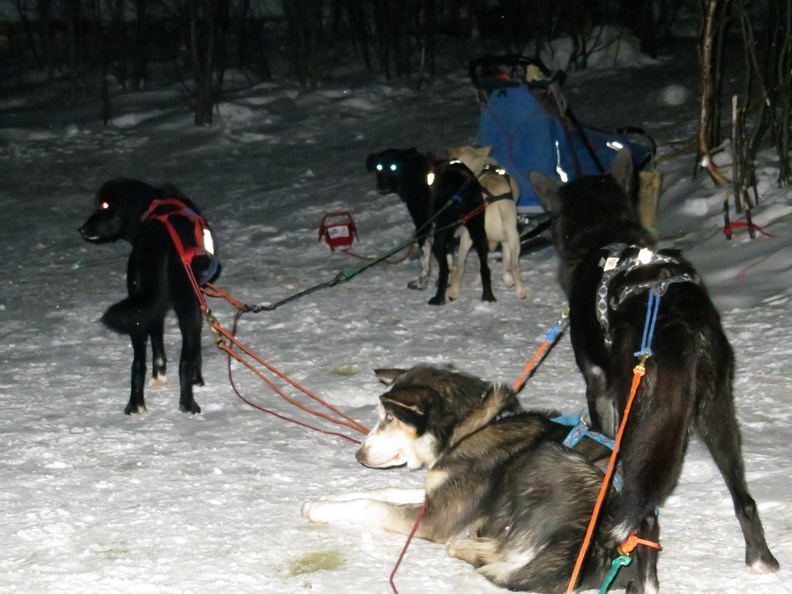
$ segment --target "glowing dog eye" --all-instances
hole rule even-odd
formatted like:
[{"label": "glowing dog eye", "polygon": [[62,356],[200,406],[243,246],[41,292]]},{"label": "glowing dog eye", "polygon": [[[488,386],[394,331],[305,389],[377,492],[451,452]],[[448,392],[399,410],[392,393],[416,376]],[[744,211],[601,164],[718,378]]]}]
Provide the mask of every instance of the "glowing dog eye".
[{"label": "glowing dog eye", "polygon": [[382,164],[378,163],[376,166],[376,170],[378,171],[382,171],[383,167]]},{"label": "glowing dog eye", "polygon": [[107,202],[105,201],[100,204],[100,208],[104,210],[108,209],[110,208],[110,204]]},{"label": "glowing dog eye", "polygon": [[397,165],[395,164],[391,164],[390,166],[390,170],[392,171],[396,171],[397,169]]}]

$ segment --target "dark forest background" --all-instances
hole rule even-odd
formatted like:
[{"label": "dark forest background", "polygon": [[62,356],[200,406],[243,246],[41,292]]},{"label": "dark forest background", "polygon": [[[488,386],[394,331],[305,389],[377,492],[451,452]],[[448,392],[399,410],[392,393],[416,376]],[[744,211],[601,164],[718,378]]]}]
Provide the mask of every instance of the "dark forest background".
[{"label": "dark forest background", "polygon": [[[171,81],[182,81],[187,105],[193,112],[196,126],[211,125],[216,104],[222,99],[225,73],[231,68],[244,74],[252,85],[273,78],[273,64],[287,62],[287,71],[277,74],[292,77],[302,89],[311,90],[342,72],[360,71],[389,80],[399,79],[419,89],[437,70],[440,56],[452,56],[463,68],[472,56],[515,53],[542,60],[554,39],[571,39],[572,52],[563,68],[568,71],[585,69],[593,52],[601,48],[605,26],[614,26],[638,39],[643,53],[656,58],[670,42],[681,17],[696,27],[701,67],[699,156],[705,156],[725,138],[731,138],[735,153],[747,166],[735,171],[742,201],[750,207],[753,174],[750,166],[760,146],[770,140],[782,161],[779,183],[790,181],[789,151],[792,54],[792,0],[269,0],[3,0],[0,13],[0,82],[36,68],[53,84],[66,82],[66,102],[71,105],[101,97],[109,114],[110,82],[129,92],[148,90],[166,72]],[[739,68],[745,81],[738,93],[725,98],[722,82],[725,69]],[[737,44],[742,48],[739,64],[725,62],[724,47]],[[704,159],[705,167],[717,183],[726,183],[722,175]]]}]

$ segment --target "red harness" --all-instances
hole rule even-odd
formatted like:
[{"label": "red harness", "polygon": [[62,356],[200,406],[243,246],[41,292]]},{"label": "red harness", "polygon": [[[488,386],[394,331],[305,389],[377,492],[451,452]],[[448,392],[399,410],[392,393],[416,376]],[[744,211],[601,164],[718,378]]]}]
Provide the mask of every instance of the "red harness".
[{"label": "red harness", "polygon": [[[217,270],[219,263],[214,253],[210,231],[206,219],[198,214],[181,200],[176,198],[161,198],[153,201],[148,209],[141,218],[141,221],[154,220],[161,222],[167,229],[183,263],[186,269],[192,272],[192,262],[196,256],[207,256],[211,263],[198,281],[198,285],[203,285],[210,280]],[[172,217],[180,217],[188,220],[192,224],[193,233],[182,241],[182,237],[169,219]]]}]

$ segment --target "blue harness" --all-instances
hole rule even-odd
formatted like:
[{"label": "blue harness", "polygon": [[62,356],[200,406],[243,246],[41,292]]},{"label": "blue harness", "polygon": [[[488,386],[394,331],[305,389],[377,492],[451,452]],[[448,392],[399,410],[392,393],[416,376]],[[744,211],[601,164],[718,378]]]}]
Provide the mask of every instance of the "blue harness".
[{"label": "blue harness", "polygon": [[[583,419],[581,413],[572,413],[551,419],[554,422],[562,425],[571,427],[571,429],[562,443],[563,446],[571,449],[580,442],[583,438],[587,437],[613,450],[615,444],[615,440],[602,433],[591,431],[586,423]],[[622,476],[615,474],[613,476],[613,485],[617,492],[621,492],[622,486]]]}]

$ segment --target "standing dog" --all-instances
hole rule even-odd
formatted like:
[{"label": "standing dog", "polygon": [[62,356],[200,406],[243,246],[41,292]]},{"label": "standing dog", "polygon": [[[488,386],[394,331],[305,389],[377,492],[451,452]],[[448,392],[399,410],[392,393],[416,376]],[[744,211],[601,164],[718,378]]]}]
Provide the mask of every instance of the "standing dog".
[{"label": "standing dog", "polygon": [[429,223],[431,216],[431,195],[427,180],[432,164],[430,158],[413,148],[403,150],[390,148],[377,153],[368,154],[366,161],[367,172],[376,172],[377,189],[382,194],[396,193],[405,204],[416,229],[416,238],[421,254],[420,261],[421,267],[419,278],[409,283],[408,288],[422,290],[427,289],[431,268],[431,244],[427,239],[430,234]]},{"label": "standing dog", "polygon": [[[393,387],[380,397],[380,419],[355,456],[368,467],[385,468],[407,464],[410,468],[429,466],[424,489],[389,489],[332,496],[302,505],[302,515],[314,523],[345,523],[410,535],[425,503],[425,510],[415,536],[448,546],[449,554],[472,564],[496,585],[513,590],[556,593],[564,592],[603,477],[601,471],[587,461],[583,455],[559,445],[570,429],[551,420],[547,413],[523,412],[514,394],[504,386],[493,386],[474,377],[443,369],[421,366],[408,370],[378,370],[378,376]],[[611,490],[604,507],[604,518],[595,534],[590,556],[583,568],[581,588],[599,587],[617,553],[619,542],[610,535],[617,517],[612,513],[619,496]],[[608,450],[592,440],[582,440],[580,444],[590,459],[605,455]],[[630,574],[628,567],[620,579]]]},{"label": "standing dog", "polygon": [[[755,572],[774,572],[780,567],[767,546],[757,507],[746,485],[740,433],[735,415],[732,391],[734,357],[715,308],[692,266],[676,252],[656,249],[651,235],[641,226],[631,199],[635,186],[633,163],[628,150],[623,150],[615,157],[608,175],[581,177],[562,186],[535,172],[530,178],[543,207],[551,214],[553,239],[560,259],[559,280],[568,297],[570,309],[570,334],[576,361],[585,378],[587,402],[594,429],[613,435],[626,405],[647,316],[650,291],[661,299],[645,375],[639,385],[623,437],[621,456],[624,479],[619,525],[614,535],[622,539],[635,529],[645,539],[658,541],[659,531],[655,510],[672,491],[678,479],[691,431],[706,444],[727,484],[746,543],[746,563]],[[638,575],[629,592],[657,592],[656,550],[639,546],[635,553]]]},{"label": "standing dog", "polygon": [[464,164],[458,161],[436,163],[432,173],[433,178],[430,184],[433,224],[432,252],[438,263],[438,276],[437,291],[434,297],[429,301],[430,305],[444,305],[449,275],[449,259],[453,252],[454,233],[461,224],[467,232],[479,259],[479,269],[482,286],[482,301],[495,301],[491,285],[491,273],[488,263],[488,244],[485,227],[485,217],[486,205],[483,200],[482,188],[478,180]]},{"label": "standing dog", "polygon": [[[451,252],[455,232],[462,217],[482,204],[480,185],[473,175],[463,173],[463,168],[435,162],[431,157],[420,153],[414,148],[404,150],[390,149],[368,155],[366,162],[367,171],[376,172],[378,190],[383,194],[396,193],[406,205],[416,228],[417,240],[421,250],[421,272],[418,280],[411,282],[408,286],[415,289],[427,288],[430,271],[430,244],[439,266],[439,278],[436,294],[428,303],[432,305],[444,305],[450,269],[448,257]],[[484,213],[478,213],[464,223],[480,257],[486,257],[487,247]],[[480,266],[482,282],[482,301],[496,301],[491,289],[491,280],[488,264],[485,260]],[[431,186],[426,179],[431,173],[436,181]],[[435,230],[431,244],[425,240]]]},{"label": "standing dog", "polygon": [[[497,244],[501,244],[504,283],[509,287],[514,286],[519,299],[527,298],[527,292],[522,282],[519,264],[520,248],[520,236],[517,224],[517,210],[516,203],[519,198],[519,185],[489,156],[492,146],[476,148],[469,146],[461,146],[447,149],[450,158],[461,161],[478,179],[482,187],[487,205],[485,216],[485,229],[490,251],[495,251]],[[448,295],[451,300],[458,297],[463,276],[465,259],[472,244],[469,233],[463,228],[456,263],[451,279]]]},{"label": "standing dog", "polygon": [[131,395],[125,414],[145,412],[144,387],[146,371],[146,343],[150,336],[153,356],[153,384],[165,383],[166,361],[164,346],[164,319],[168,309],[175,309],[182,336],[182,347],[179,368],[181,412],[200,413],[200,408],[193,398],[193,384],[203,385],[201,370],[201,332],[202,316],[199,300],[185,265],[189,266],[197,283],[201,284],[216,279],[220,272],[207,223],[193,203],[172,186],[156,188],[137,180],[120,178],[106,182],[96,194],[96,210],[78,230],[85,240],[95,243],[110,242],[122,239],[132,244],[127,270],[128,297],[110,307],[101,319],[108,328],[131,337],[134,355],[131,373]]}]

